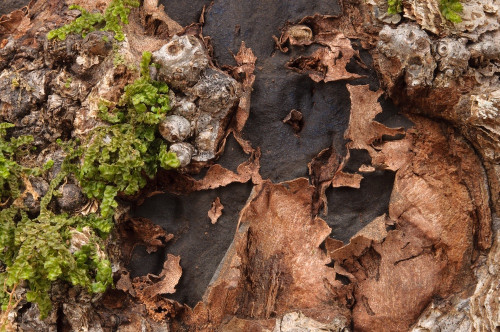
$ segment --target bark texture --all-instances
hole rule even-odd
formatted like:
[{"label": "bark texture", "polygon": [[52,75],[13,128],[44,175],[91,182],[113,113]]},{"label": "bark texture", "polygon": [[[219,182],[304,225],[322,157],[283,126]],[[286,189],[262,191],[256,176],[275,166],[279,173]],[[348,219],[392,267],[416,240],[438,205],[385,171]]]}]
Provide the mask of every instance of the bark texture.
[{"label": "bark texture", "polygon": [[[47,40],[46,33],[74,19],[79,13],[67,7],[74,2],[89,10],[103,10],[111,1],[32,0],[27,6],[0,17],[0,109],[2,120],[16,124],[12,136],[31,134],[39,153],[24,158],[25,165],[42,165],[48,158],[55,161],[53,178],[65,155],[55,141],[85,136],[103,123],[98,116],[100,99],[117,102],[125,86],[138,76],[136,67],[143,51],[150,51],[164,66],[151,74],[171,85],[172,113],[161,126],[161,135],[178,146],[177,154],[186,153],[181,169],[160,172],[135,196],[120,195],[120,206],[115,215],[115,229],[105,248],[113,263],[115,286],[99,297],[61,282],[52,286],[53,310],[47,319],[39,320],[37,307],[22,299],[8,316],[12,330],[27,331],[497,331],[500,327],[500,80],[500,1],[494,0],[463,2],[462,23],[447,22],[440,13],[438,0],[403,0],[403,13],[388,15],[386,0],[329,2],[305,1],[302,6],[274,1],[256,0],[240,5],[225,0],[205,1],[168,1],[163,5],[147,0],[131,13],[124,42],[113,42],[110,32],[96,31],[85,36],[69,35],[65,41]],[[97,203],[82,196],[76,180],[69,178],[68,194],[57,199],[69,211],[98,210]],[[172,44],[188,54],[177,59]]]}]

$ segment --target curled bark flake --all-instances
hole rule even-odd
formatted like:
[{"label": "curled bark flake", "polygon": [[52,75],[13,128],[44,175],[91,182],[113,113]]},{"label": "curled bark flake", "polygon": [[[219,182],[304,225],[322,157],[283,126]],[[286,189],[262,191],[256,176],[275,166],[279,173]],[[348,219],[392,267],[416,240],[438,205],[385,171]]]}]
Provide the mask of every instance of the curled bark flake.
[{"label": "curled bark flake", "polygon": [[281,121],[286,124],[290,125],[295,135],[298,137],[304,125],[304,121],[303,116],[301,112],[294,109],[289,112],[289,114]]},{"label": "curled bark flake", "polygon": [[211,208],[208,212],[208,216],[210,219],[212,224],[215,224],[219,218],[222,214],[222,210],[224,209],[224,206],[222,205],[219,197],[217,197],[212,204]]}]

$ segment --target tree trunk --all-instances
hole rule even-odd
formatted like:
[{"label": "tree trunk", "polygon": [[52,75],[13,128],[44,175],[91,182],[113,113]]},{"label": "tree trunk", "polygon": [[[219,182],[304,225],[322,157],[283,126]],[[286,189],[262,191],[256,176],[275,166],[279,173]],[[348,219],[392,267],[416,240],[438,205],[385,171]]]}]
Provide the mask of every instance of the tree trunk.
[{"label": "tree trunk", "polygon": [[[55,165],[44,175],[28,178],[22,188],[23,205],[37,216],[48,186],[64,169],[64,142],[81,142],[80,167],[96,140],[111,141],[114,135],[95,136],[98,129],[114,127],[109,117],[138,103],[122,101],[132,81],[163,82],[169,86],[170,111],[160,121],[152,135],[176,155],[181,167],[166,170],[159,166],[152,177],[142,168],[143,183],[136,191],[117,190],[113,230],[96,252],[111,261],[114,285],[103,293],[92,293],[62,277],[52,282],[50,292],[52,308],[47,318],[41,320],[39,307],[25,296],[33,284],[27,280],[5,290],[13,293],[9,308],[3,312],[7,328],[20,331],[496,331],[500,328],[500,252],[498,231],[500,202],[500,3],[495,0],[462,2],[461,22],[452,23],[442,15],[443,1],[402,0],[402,13],[388,14],[387,0],[357,1],[230,1],[224,0],[168,1],[146,0],[131,10],[122,41],[101,22],[85,35],[70,32],[64,40],[46,38],[49,32],[75,20],[83,11],[104,12],[112,0],[72,1],[33,0],[23,8],[21,2],[0,6],[0,105],[2,121],[14,124],[7,137],[34,136],[29,149],[15,160],[24,167],[41,167],[50,159]],[[89,197],[82,179],[70,172],[54,189],[60,191],[47,205],[52,214],[105,215],[105,199]],[[84,228],[74,228],[65,246],[70,250],[92,243]],[[146,75],[140,65],[142,52],[152,52],[153,64]],[[107,103],[108,119],[102,115],[102,100]],[[12,269],[5,261],[1,273]],[[78,10],[68,7],[74,3],[83,7]]]}]

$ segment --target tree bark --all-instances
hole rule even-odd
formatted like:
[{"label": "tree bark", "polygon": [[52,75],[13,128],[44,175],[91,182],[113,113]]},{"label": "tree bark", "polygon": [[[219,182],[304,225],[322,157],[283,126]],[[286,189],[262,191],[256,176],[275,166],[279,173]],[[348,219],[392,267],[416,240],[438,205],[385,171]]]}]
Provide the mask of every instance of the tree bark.
[{"label": "tree bark", "polygon": [[[125,41],[115,41],[109,32],[95,31],[84,37],[73,33],[64,40],[47,40],[47,33],[75,19],[81,13],[68,8],[73,2],[90,11],[104,11],[111,1],[33,0],[23,8],[0,7],[0,57],[0,106],[2,121],[15,124],[11,136],[34,135],[33,150],[19,162],[40,167],[49,159],[56,161],[47,181],[56,174],[65,156],[56,140],[87,139],[94,128],[107,125],[99,116],[98,103],[102,98],[118,104],[125,86],[137,78],[141,54],[148,50],[162,66],[150,73],[170,86],[171,113],[188,120],[188,138],[182,139],[190,158],[177,170],[159,170],[136,195],[119,194],[114,228],[103,249],[112,262],[115,287],[98,296],[64,282],[54,282],[51,292],[53,308],[48,318],[40,320],[38,308],[23,297],[28,285],[21,284],[15,293],[20,299],[8,317],[10,329],[21,331],[497,331],[500,327],[499,287],[500,273],[499,220],[500,201],[500,4],[495,0],[463,2],[462,23],[451,23],[442,16],[438,0],[420,1],[402,0],[403,13],[388,15],[386,0],[333,2],[321,0],[285,2],[265,0],[238,2],[224,0],[206,1],[143,1],[123,26]],[[182,57],[162,58],[160,49],[168,43],[181,48]],[[71,201],[83,206],[88,200],[82,197]],[[97,212],[99,201],[84,207]]]}]

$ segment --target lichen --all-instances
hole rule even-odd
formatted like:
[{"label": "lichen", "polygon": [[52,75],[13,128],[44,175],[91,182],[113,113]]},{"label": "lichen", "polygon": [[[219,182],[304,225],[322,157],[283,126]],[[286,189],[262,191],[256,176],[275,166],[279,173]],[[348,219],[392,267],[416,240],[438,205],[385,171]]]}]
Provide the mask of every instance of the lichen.
[{"label": "lichen", "polygon": [[210,61],[207,51],[199,39],[194,36],[177,36],[172,37],[169,41],[153,54],[153,60],[161,66],[156,72],[159,79],[166,82],[174,89],[181,92],[173,97],[172,104],[174,116],[166,118],[160,126],[160,132],[167,141],[175,143],[184,141],[193,145],[193,149],[183,149],[183,164],[192,159],[203,163],[216,157],[218,143],[228,117],[239,99],[240,87],[237,81],[225,73],[209,65]]},{"label": "lichen", "polygon": [[[391,76],[391,82],[397,82],[398,79],[403,76],[406,84],[409,88],[423,87],[432,85],[436,63],[432,55],[431,46],[431,41],[428,35],[415,24],[405,24],[399,25],[395,30],[386,25],[379,33],[380,38],[377,47],[381,55],[379,59],[379,66],[385,69],[384,73]],[[397,62],[392,59],[398,59]]]}]

